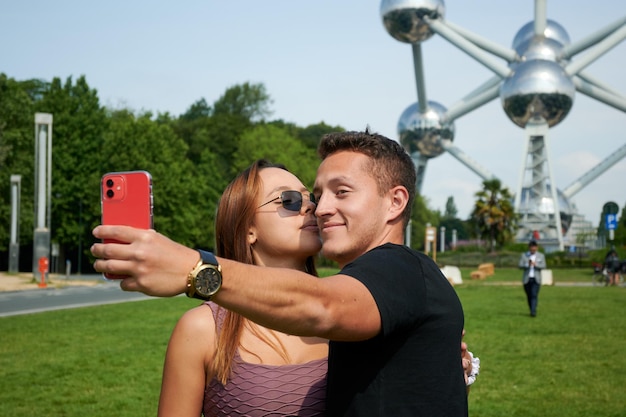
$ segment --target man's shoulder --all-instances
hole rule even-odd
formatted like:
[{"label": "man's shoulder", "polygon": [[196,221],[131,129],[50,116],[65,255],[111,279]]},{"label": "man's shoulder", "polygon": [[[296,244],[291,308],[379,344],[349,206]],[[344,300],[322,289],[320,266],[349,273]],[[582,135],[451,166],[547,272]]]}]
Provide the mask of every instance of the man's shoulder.
[{"label": "man's shoulder", "polygon": [[345,266],[348,268],[352,266],[377,265],[387,268],[402,268],[402,265],[413,266],[420,264],[431,264],[436,265],[432,259],[423,253],[403,245],[391,243],[386,243],[371,249],[357,258],[351,263]]},{"label": "man's shoulder", "polygon": [[416,258],[422,261],[433,261],[430,257],[425,254],[421,252],[404,245],[392,243],[385,243],[369,251],[365,254],[361,256],[369,255],[379,256],[377,255],[384,256],[405,257]]}]

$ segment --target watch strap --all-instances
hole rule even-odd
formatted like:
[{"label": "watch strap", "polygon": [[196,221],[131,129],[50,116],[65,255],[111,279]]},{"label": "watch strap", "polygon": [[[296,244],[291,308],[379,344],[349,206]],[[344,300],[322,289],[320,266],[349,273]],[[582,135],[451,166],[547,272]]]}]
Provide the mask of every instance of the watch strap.
[{"label": "watch strap", "polygon": [[200,262],[202,262],[202,264],[211,264],[216,266],[219,265],[217,259],[213,253],[211,252],[198,249],[198,251],[200,255]]}]

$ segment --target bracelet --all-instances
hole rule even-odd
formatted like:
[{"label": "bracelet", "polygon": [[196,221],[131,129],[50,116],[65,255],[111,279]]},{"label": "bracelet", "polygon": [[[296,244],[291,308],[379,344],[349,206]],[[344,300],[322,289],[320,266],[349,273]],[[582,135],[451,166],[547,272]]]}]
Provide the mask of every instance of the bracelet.
[{"label": "bracelet", "polygon": [[476,380],[477,375],[479,374],[480,368],[480,360],[479,358],[474,356],[472,352],[468,351],[468,355],[469,354],[471,359],[472,369],[468,377],[468,381],[466,385],[469,386],[473,384]]}]

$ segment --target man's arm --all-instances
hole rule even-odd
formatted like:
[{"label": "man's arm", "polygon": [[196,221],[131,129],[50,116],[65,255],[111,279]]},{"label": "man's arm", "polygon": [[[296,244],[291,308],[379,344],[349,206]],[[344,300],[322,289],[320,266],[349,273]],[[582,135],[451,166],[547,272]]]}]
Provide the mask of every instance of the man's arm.
[{"label": "man's arm", "polygon": [[[321,279],[302,272],[289,269],[261,267],[236,262],[218,257],[223,277],[222,288],[211,300],[262,325],[293,335],[314,336],[343,341],[366,340],[378,334],[381,328],[381,320],[375,301],[365,286],[354,278],[343,275],[337,275]],[[166,297],[184,293],[187,283],[187,276],[199,259],[197,251],[183,246],[152,230],[144,230],[123,226],[97,226],[93,233],[96,238],[117,240],[128,244],[110,244],[97,243],[92,246],[92,254],[98,258],[93,265],[97,271],[129,276],[119,284],[125,291],[138,291],[148,295]]]}]

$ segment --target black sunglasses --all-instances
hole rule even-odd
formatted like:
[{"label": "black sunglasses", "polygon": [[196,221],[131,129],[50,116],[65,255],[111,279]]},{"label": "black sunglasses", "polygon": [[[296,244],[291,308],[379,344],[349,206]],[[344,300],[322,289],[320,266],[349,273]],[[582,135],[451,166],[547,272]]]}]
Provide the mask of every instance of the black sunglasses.
[{"label": "black sunglasses", "polygon": [[[283,191],[280,196],[273,199],[265,203],[257,208],[260,208],[275,201],[280,199],[282,205],[286,210],[298,212],[301,210],[305,193],[298,191],[288,190],[290,191]],[[307,193],[310,201],[314,204],[316,204],[316,200],[313,193]]]}]

